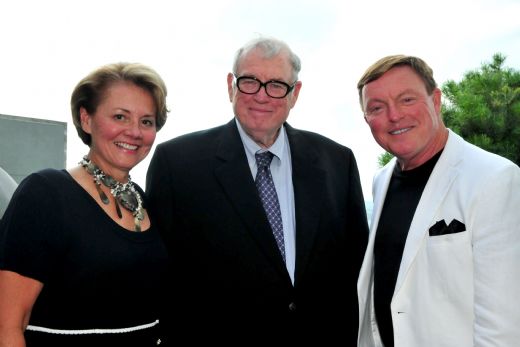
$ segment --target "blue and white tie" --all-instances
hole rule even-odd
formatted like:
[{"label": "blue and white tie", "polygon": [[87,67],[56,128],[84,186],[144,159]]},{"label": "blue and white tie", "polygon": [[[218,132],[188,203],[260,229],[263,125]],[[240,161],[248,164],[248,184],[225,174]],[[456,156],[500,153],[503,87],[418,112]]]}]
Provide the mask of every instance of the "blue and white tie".
[{"label": "blue and white tie", "polygon": [[255,153],[255,156],[258,169],[255,181],[261,200],[269,222],[274,236],[285,263],[285,251],[283,231],[283,226],[279,202],[270,169],[270,165],[274,155],[271,152]]}]

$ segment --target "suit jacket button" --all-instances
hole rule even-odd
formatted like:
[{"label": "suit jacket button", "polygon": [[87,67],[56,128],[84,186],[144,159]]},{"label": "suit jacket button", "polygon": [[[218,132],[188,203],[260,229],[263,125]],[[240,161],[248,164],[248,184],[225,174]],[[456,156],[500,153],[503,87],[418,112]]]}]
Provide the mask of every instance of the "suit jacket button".
[{"label": "suit jacket button", "polygon": [[288,307],[289,309],[289,311],[294,312],[296,310],[296,306],[294,302],[291,302]]}]

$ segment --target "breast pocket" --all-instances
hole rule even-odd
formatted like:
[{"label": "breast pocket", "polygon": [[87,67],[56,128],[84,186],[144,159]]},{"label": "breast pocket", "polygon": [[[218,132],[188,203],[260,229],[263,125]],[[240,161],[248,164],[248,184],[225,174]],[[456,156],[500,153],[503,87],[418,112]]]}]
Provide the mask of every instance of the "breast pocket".
[{"label": "breast pocket", "polygon": [[431,284],[438,290],[435,290],[440,297],[446,296],[456,298],[468,290],[467,285],[473,283],[473,272],[472,251],[470,231],[466,231],[450,234],[435,236],[427,236],[426,244],[426,248],[428,263],[428,270],[432,279]]}]

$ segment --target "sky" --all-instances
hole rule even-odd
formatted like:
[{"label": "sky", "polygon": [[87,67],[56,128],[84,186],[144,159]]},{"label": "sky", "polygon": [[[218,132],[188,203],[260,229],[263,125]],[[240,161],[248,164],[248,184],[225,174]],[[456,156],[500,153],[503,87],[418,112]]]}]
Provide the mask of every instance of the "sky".
[{"label": "sky", "polygon": [[[233,116],[227,92],[226,75],[230,72],[235,51],[246,42],[260,35],[273,36],[287,42],[302,61],[302,70],[299,77],[303,84],[297,103],[287,121],[294,127],[320,133],[352,149],[358,164],[365,198],[370,201],[372,177],[377,168],[377,156],[384,152],[374,141],[359,106],[356,83],[367,67],[381,57],[392,54],[407,54],[421,57],[432,67],[439,86],[449,80],[460,81],[465,73],[491,61],[493,54],[502,53],[507,57],[505,65],[520,70],[520,0],[442,0],[434,1],[412,0],[370,0],[356,1],[334,0],[199,0],[183,1],[161,0],[98,0],[80,1],[0,0],[0,114],[67,122],[67,167],[75,166],[88,151],[88,147],[81,142],[71,121],[70,96],[75,85],[86,75],[101,65],[122,61],[143,63],[155,69],[164,79],[168,88],[167,104],[170,111],[166,124],[157,135],[156,144],[186,133],[227,123]],[[133,180],[143,187],[151,154],[130,172]]]}]

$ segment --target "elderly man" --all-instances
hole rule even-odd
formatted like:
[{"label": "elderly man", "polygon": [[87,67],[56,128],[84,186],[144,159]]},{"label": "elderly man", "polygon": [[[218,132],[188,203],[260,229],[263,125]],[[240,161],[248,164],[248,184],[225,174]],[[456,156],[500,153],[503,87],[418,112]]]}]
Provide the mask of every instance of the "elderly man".
[{"label": "elderly man", "polygon": [[215,128],[182,136],[159,145],[151,162],[147,177],[147,191],[149,195],[152,220],[160,227],[172,260],[172,299],[168,317],[174,319],[170,331],[176,334],[189,334],[192,339],[219,341],[246,346],[260,342],[302,339],[334,339],[346,346],[355,345],[357,333],[357,310],[356,283],[368,235],[368,229],[357,165],[351,150],[317,134],[292,128],[286,121],[298,98],[302,84],[298,79],[300,60],[285,43],[276,39],[258,38],[237,51],[232,72],[227,75],[228,92],[235,116],[229,123]]}]

